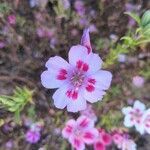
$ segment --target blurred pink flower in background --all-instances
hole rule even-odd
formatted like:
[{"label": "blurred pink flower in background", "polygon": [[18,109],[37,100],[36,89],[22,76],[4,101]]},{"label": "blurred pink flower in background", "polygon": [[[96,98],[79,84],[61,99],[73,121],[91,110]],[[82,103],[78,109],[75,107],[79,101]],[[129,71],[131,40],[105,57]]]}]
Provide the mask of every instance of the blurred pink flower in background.
[{"label": "blurred pink flower in background", "polygon": [[131,139],[130,139],[128,134],[126,133],[121,133],[117,132],[115,133],[114,133],[112,137],[113,139],[113,141],[117,147],[118,148],[122,150],[136,150],[136,143]]},{"label": "blurred pink flower in background", "polygon": [[16,23],[16,16],[12,14],[13,15],[9,15],[7,19],[8,19],[8,23],[11,25],[15,25]]},{"label": "blurred pink flower in background", "polygon": [[97,121],[97,117],[93,109],[92,105],[88,104],[86,109],[81,111],[80,110],[80,114],[89,118],[95,122]]},{"label": "blurred pink flower in background", "polygon": [[85,10],[84,1],[80,0],[76,0],[74,4],[74,7],[77,13],[81,16],[83,16],[85,14]]},{"label": "blurred pink flower in background", "polygon": [[5,43],[6,42],[0,41],[0,49],[4,48],[6,46]]},{"label": "blurred pink flower in background", "polygon": [[134,76],[132,80],[133,85],[139,88],[142,87],[143,87],[145,81],[143,77],[139,76]]},{"label": "blurred pink flower in background", "polygon": [[96,140],[94,144],[94,150],[106,150],[106,147],[111,144],[112,140],[112,138],[110,134],[106,133],[107,132],[103,129],[98,129],[99,133],[99,135]]},{"label": "blurred pink flower in background", "polygon": [[76,147],[76,150],[84,150],[85,148],[85,144],[93,144],[95,140],[98,136],[98,131],[95,127],[94,129],[94,122],[90,119],[84,116],[80,116],[76,121],[73,119],[69,120],[66,124],[63,130],[62,129],[62,134],[64,138],[68,139],[71,144],[75,149]]},{"label": "blurred pink flower in background", "polygon": [[10,140],[5,143],[5,147],[8,149],[13,149],[14,143],[12,140]]},{"label": "blurred pink flower in background", "polygon": [[28,141],[30,143],[37,143],[40,139],[41,135],[40,132],[35,130],[29,129],[26,134],[25,137],[27,142]]},{"label": "blurred pink flower in background", "polygon": [[102,61],[98,54],[95,54],[91,52],[91,46],[90,42],[89,33],[87,29],[86,29],[83,34],[81,42],[81,45],[72,46],[69,52],[69,63],[65,60],[59,56],[51,57],[46,63],[47,70],[42,73],[41,75],[41,79],[42,85],[46,88],[52,89],[54,88],[58,88],[58,90],[54,93],[53,97],[54,101],[54,104],[57,108],[62,109],[66,107],[67,105],[67,110],[71,112],[77,112],[85,109],[86,107],[86,101],[93,103],[98,101],[102,99],[105,92],[109,87],[112,79],[112,75],[109,71],[101,70],[100,69],[102,65]]},{"label": "blurred pink flower in background", "polygon": [[133,106],[133,108],[129,106],[130,107],[124,107],[122,110],[122,111],[125,116],[124,120],[124,124],[126,127],[130,127],[135,126],[136,130],[140,132],[142,134],[144,133],[142,121],[142,118],[145,111],[145,105],[139,101],[137,100],[136,100]]}]

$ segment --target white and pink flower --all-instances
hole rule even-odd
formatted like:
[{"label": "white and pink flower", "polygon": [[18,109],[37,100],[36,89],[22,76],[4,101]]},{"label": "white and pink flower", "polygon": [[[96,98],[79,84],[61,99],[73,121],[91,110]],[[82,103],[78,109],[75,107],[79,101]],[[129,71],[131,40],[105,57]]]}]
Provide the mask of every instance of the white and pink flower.
[{"label": "white and pink flower", "polygon": [[113,142],[114,142],[118,149],[125,150],[136,150],[136,146],[137,147],[135,142],[130,138],[129,139],[129,135],[125,133],[121,133],[117,132],[111,137],[113,138]]},{"label": "white and pink flower", "polygon": [[80,116],[76,121],[73,119],[69,120],[66,124],[63,130],[62,129],[62,134],[64,138],[68,139],[72,146],[77,150],[84,150],[85,148],[85,144],[93,144],[98,136],[98,131],[95,127],[94,129],[94,122],[88,118],[84,116]]},{"label": "white and pink flower", "polygon": [[94,144],[94,150],[106,150],[106,147],[111,144],[112,140],[111,135],[105,132],[106,131],[102,129],[98,129],[99,133],[99,135],[96,140]]},{"label": "white and pink flower", "polygon": [[100,57],[96,54],[92,53],[91,48],[91,46],[89,38],[89,31],[85,30],[81,41],[81,45],[72,46],[69,52],[69,63],[59,56],[51,57],[46,63],[47,70],[42,73],[41,78],[42,85],[46,88],[50,89],[57,88],[58,88],[54,95],[53,94],[54,104],[57,108],[62,109],[66,107],[67,105],[67,110],[71,112],[75,112],[86,109],[86,101],[93,103],[98,101],[102,99],[105,92],[109,87],[112,79],[112,74],[108,71],[102,70],[98,70],[100,69],[102,65],[102,61]]},{"label": "white and pink flower", "polygon": [[139,101],[137,99],[134,104],[133,108],[131,107],[126,107],[122,109],[123,114],[125,115],[124,124],[126,127],[130,127],[135,126],[136,130],[140,132],[142,134],[144,133],[143,126],[142,118],[145,111],[145,105]]}]

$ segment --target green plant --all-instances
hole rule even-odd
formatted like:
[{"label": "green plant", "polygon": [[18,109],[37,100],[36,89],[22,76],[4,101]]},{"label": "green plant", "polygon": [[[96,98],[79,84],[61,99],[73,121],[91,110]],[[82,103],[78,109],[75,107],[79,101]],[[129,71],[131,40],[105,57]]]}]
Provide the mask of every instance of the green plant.
[{"label": "green plant", "polygon": [[1,95],[0,98],[0,106],[1,106],[7,110],[15,114],[15,119],[18,123],[19,120],[21,111],[23,110],[25,106],[28,102],[32,102],[32,99],[33,91],[31,91],[25,87],[22,88],[16,87],[12,96]]},{"label": "green plant", "polygon": [[148,10],[143,14],[142,18],[133,13],[125,13],[132,17],[137,23],[138,24],[138,28],[135,31],[135,33],[130,33],[127,35],[121,38],[122,41],[123,42],[116,45],[113,45],[111,49],[110,47],[110,51],[109,53],[106,57],[105,63],[104,64],[104,68],[106,68],[111,65],[113,65],[116,61],[118,57],[119,54],[126,54],[130,52],[134,52],[138,46],[149,43],[150,41],[150,11]]},{"label": "green plant", "polygon": [[10,12],[11,8],[8,3],[0,3],[0,14],[3,13],[1,14],[6,14]]}]

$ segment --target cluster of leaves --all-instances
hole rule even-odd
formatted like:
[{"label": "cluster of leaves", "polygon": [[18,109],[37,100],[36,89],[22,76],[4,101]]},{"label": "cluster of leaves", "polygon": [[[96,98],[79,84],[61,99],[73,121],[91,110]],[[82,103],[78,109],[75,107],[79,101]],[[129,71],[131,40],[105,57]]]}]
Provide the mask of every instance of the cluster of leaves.
[{"label": "cluster of leaves", "polygon": [[5,109],[15,114],[15,117],[16,121],[19,121],[21,111],[22,111],[25,106],[28,102],[32,102],[32,99],[33,91],[31,91],[25,87],[22,88],[16,87],[12,96],[2,95],[0,97],[0,106]]},{"label": "cluster of leaves", "polygon": [[135,33],[128,33],[130,34],[121,38],[122,42],[122,43],[117,44],[117,45],[110,49],[110,51],[106,58],[106,60],[104,64],[104,67],[108,67],[109,65],[113,65],[116,61],[118,57],[119,54],[127,54],[127,53],[135,51],[137,47],[141,45],[146,44],[149,42],[150,42],[150,9],[143,14],[142,18],[141,18],[133,13],[125,13],[127,14],[133,18],[137,23],[138,24],[138,28],[136,29]]},{"label": "cluster of leaves", "polygon": [[6,14],[10,12],[11,10],[11,8],[8,3],[4,2],[5,3],[0,3],[0,14]]}]

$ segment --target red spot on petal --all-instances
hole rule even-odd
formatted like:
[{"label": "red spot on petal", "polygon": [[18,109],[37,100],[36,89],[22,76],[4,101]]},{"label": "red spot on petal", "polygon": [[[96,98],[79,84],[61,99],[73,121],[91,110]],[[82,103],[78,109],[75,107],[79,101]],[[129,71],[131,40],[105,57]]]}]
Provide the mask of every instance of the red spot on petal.
[{"label": "red spot on petal", "polygon": [[92,133],[88,132],[86,132],[84,136],[84,138],[89,139],[93,139],[94,137],[94,135]]},{"label": "red spot on petal", "polygon": [[76,65],[78,69],[82,69],[81,68],[83,64],[83,61],[79,60],[78,60]]},{"label": "red spot on petal", "polygon": [[68,90],[66,93],[66,94],[68,98],[73,98],[71,99],[76,100],[78,98],[78,94],[77,91],[72,90]]},{"label": "red spot on petal", "polygon": [[71,133],[73,128],[69,125],[66,127],[66,132]]},{"label": "red spot on petal", "polygon": [[93,92],[95,89],[96,88],[92,85],[88,85],[86,88],[87,91],[89,92]]},{"label": "red spot on petal", "polygon": [[73,100],[77,99],[78,95],[79,94],[75,91],[73,91],[72,95],[72,99],[75,99]]},{"label": "red spot on petal", "polygon": [[86,72],[86,70],[87,72],[89,68],[88,64],[84,63],[83,66],[82,70]]},{"label": "red spot on petal", "polygon": [[86,118],[83,120],[82,121],[79,125],[83,128],[87,126],[89,122]]},{"label": "red spot on petal", "polygon": [[94,84],[96,83],[96,80],[95,79],[89,78],[88,81],[89,83]]},{"label": "red spot on petal", "polygon": [[67,77],[66,78],[67,72],[65,69],[60,69],[58,74],[57,77],[58,80],[65,80]]},{"label": "red spot on petal", "polygon": [[76,148],[79,148],[81,143],[80,142],[79,140],[75,138],[74,140],[74,144]]},{"label": "red spot on petal", "polygon": [[97,142],[94,146],[94,150],[105,150],[105,145],[103,143],[99,142]]}]

